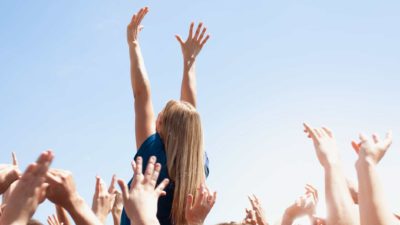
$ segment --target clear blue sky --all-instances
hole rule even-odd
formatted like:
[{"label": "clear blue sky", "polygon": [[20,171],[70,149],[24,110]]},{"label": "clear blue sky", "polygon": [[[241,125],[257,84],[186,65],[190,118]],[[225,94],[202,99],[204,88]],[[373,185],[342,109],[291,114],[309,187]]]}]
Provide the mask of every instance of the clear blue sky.
[{"label": "clear blue sky", "polygon": [[[186,35],[190,21],[204,21],[212,36],[198,58],[198,103],[204,127],[206,146],[211,162],[209,186],[219,192],[218,201],[206,224],[241,219],[248,204],[245,194],[254,193],[260,196],[270,217],[275,220],[289,203],[303,191],[302,186],[308,182],[315,184],[323,194],[323,175],[310,142],[302,132],[301,122],[307,121],[314,125],[328,125],[336,132],[347,174],[354,178],[354,156],[349,143],[360,131],[384,133],[388,129],[393,129],[395,140],[393,147],[382,162],[380,170],[393,209],[400,208],[399,182],[390,180],[399,170],[400,108],[399,103],[400,87],[400,2],[396,0],[376,1],[317,1],[309,0],[255,1],[210,0],[198,1],[25,1],[17,0],[0,2],[0,150],[1,162],[10,162],[12,150],[17,152],[22,168],[35,159],[40,152],[52,148],[57,156],[52,166],[72,170],[79,190],[90,205],[97,174],[109,183],[112,173],[129,180],[131,173],[129,163],[136,151],[134,140],[133,102],[130,85],[128,53],[126,41],[126,26],[134,12],[143,6],[150,6],[150,11],[143,23],[145,27],[140,37],[146,64],[152,85],[155,109],[159,111],[170,98],[178,98],[182,71],[181,52],[173,34]],[[45,203],[34,216],[43,221],[53,210],[51,204]]]}]

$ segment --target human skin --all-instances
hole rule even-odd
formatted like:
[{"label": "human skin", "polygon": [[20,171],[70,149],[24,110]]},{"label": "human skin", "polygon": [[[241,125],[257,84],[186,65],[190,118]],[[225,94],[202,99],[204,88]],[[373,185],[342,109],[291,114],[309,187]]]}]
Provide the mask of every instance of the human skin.
[{"label": "human skin", "polygon": [[132,225],[154,225],[159,224],[158,220],[156,216],[157,212],[157,204],[159,197],[166,194],[164,188],[169,184],[169,179],[165,179],[156,187],[157,180],[162,166],[156,162],[156,157],[152,156],[149,160],[144,175],[142,172],[142,168],[143,162],[141,157],[137,157],[136,162],[132,160],[132,168],[134,172],[134,178],[129,189],[127,185],[123,180],[119,179],[118,183],[121,189],[125,210],[128,216],[131,221]]},{"label": "human skin", "polygon": [[0,224],[4,225],[15,224],[27,224],[36,210],[38,206],[45,198],[48,185],[45,181],[46,181],[46,174],[52,161],[54,157],[53,153],[50,151],[44,151],[39,157],[36,162],[29,165],[20,179],[18,183],[15,188],[10,195],[7,201],[7,204],[4,210],[3,214],[0,219]]},{"label": "human skin", "polygon": [[325,194],[327,209],[327,214],[326,223],[329,225],[354,225],[359,224],[356,208],[353,203],[346,181],[338,151],[336,141],[331,130],[325,127],[321,128],[314,128],[305,123],[304,125],[305,131],[313,141],[316,155],[325,172]]}]

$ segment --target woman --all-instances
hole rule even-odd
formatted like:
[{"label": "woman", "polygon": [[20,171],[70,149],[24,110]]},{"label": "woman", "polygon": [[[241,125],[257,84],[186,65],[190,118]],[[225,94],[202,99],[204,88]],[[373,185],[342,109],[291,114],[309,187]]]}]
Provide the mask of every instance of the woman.
[{"label": "woman", "polygon": [[[169,101],[155,121],[151,97],[150,85],[145,68],[138,40],[138,35],[141,30],[141,22],[148,11],[148,7],[141,9],[134,15],[127,29],[127,36],[129,47],[131,67],[131,78],[134,97],[136,142],[138,151],[135,157],[142,156],[144,164],[143,169],[151,156],[155,155],[162,168],[157,183],[161,182],[164,178],[169,178],[171,182],[165,190],[167,194],[159,199],[157,216],[161,225],[168,224],[182,225],[186,224],[185,217],[185,210],[186,196],[190,194],[195,195],[197,187],[203,184],[208,173],[207,158],[203,149],[203,137],[199,113],[195,110],[196,100],[195,59],[210,36],[205,36],[206,28],[202,28],[202,23],[199,24],[193,36],[193,30],[194,24],[191,22],[188,39],[184,41],[176,34],[176,38],[181,45],[184,61],[184,69],[180,101]],[[121,224],[126,225],[130,223],[124,211],[121,220]]]}]

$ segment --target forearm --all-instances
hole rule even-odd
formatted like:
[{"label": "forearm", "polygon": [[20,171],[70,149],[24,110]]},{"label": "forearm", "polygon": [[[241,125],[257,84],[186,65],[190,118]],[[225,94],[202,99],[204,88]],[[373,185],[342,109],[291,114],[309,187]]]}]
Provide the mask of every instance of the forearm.
[{"label": "forearm", "polygon": [[327,221],[326,219],[328,225],[346,225],[359,224],[357,219],[358,215],[355,210],[350,194],[347,188],[345,177],[342,170],[341,166],[337,164],[333,165],[330,165],[325,168],[325,191],[326,195],[327,215]]},{"label": "forearm", "polygon": [[294,221],[294,218],[285,211],[285,212],[283,216],[279,225],[292,225]]},{"label": "forearm", "polygon": [[197,96],[196,83],[196,79],[195,62],[193,61],[188,60],[184,60],[184,65],[182,82],[181,89],[181,100],[184,101],[191,103],[195,108],[196,106],[197,101],[196,94]]},{"label": "forearm", "polygon": [[102,224],[89,207],[81,197],[77,196],[71,202],[66,208],[66,209],[71,216],[75,223],[75,224],[80,225],[102,225]]},{"label": "forearm", "polygon": [[376,173],[375,167],[376,166],[366,160],[359,159],[356,165],[357,172],[359,185],[359,202],[360,212],[361,224],[366,225],[370,224],[373,225],[389,224],[393,224],[394,218],[391,212],[390,212],[384,199],[383,192],[378,176]]},{"label": "forearm", "polygon": [[129,45],[130,60],[131,82],[134,95],[135,99],[138,96],[150,96],[150,84],[145,67],[143,58],[142,56],[140,47],[138,41],[133,43]]},{"label": "forearm", "polygon": [[131,219],[131,225],[158,225],[160,224],[157,218],[157,217],[152,218],[148,218],[146,219],[138,217],[138,218]]}]

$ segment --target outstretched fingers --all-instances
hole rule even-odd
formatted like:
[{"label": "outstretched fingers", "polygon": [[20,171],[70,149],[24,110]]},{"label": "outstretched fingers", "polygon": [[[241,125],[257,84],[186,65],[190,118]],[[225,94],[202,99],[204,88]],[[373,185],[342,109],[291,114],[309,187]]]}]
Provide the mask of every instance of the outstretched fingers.
[{"label": "outstretched fingers", "polygon": [[157,163],[156,163],[154,167],[154,171],[152,175],[151,174],[151,178],[150,183],[151,183],[154,188],[156,184],[159,176],[160,174],[161,168],[161,164]]},{"label": "outstretched fingers", "polygon": [[148,162],[145,172],[144,178],[144,182],[150,182],[152,181],[152,177],[155,169],[156,158],[155,156],[151,156]]},{"label": "outstretched fingers", "polygon": [[131,190],[135,185],[136,187],[137,183],[142,182],[143,177],[142,168],[143,160],[140,156],[136,158],[136,162],[133,160],[131,163],[132,168],[134,173],[133,180],[131,186]]},{"label": "outstretched fingers", "polygon": [[201,41],[203,38],[206,32],[207,28],[205,27],[204,26],[199,37],[197,40],[197,42],[201,42]]},{"label": "outstretched fingers", "polygon": [[122,179],[118,179],[117,182],[121,190],[122,198],[123,196],[123,201],[126,202],[129,198],[129,189],[127,185]]},{"label": "outstretched fingers", "polygon": [[138,13],[138,15],[136,21],[135,21],[137,26],[138,26],[142,23],[141,22],[145,16],[148,12],[149,11],[148,7],[143,7],[145,8],[140,9]]},{"label": "outstretched fingers", "polygon": [[383,142],[383,147],[386,149],[390,147],[392,143],[392,131],[390,131],[392,130],[388,131],[385,138]]},{"label": "outstretched fingers", "polygon": [[116,190],[115,188],[116,178],[117,180],[115,173],[112,177],[108,191],[110,194],[114,194]]},{"label": "outstretched fingers", "polygon": [[175,36],[177,40],[180,44],[181,46],[184,45],[185,42],[183,40],[179,35],[175,35]]},{"label": "outstretched fingers", "polygon": [[193,34],[194,22],[191,22],[189,29],[188,40],[191,39],[193,39]]},{"label": "outstretched fingers", "polygon": [[200,43],[201,49],[203,47],[210,37],[210,35],[207,35]]},{"label": "outstretched fingers", "polygon": [[305,129],[305,130],[308,134],[310,138],[311,138],[315,141],[319,140],[318,139],[318,136],[315,129],[314,129],[309,125],[307,123],[303,123],[303,125]]},{"label": "outstretched fingers", "polygon": [[193,38],[196,42],[199,38],[200,32],[203,25],[203,24],[201,21],[198,25],[197,30],[196,28],[196,32]]}]

